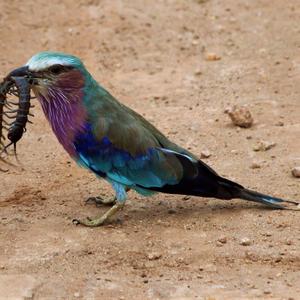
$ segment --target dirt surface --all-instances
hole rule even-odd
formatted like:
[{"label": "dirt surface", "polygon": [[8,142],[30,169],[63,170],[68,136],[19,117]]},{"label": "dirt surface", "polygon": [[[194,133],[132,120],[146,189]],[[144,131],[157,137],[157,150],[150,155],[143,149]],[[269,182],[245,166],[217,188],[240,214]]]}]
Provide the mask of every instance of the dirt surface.
[{"label": "dirt surface", "polygon": [[[294,200],[300,200],[300,180],[291,176],[292,168],[300,165],[300,12],[299,1],[174,0],[38,1],[2,1],[0,3],[0,73],[1,77],[14,68],[22,65],[34,54],[43,50],[57,50],[78,55],[98,81],[121,101],[143,115],[177,143],[200,155],[202,151],[212,154],[205,161],[222,175],[259,191]],[[125,209],[109,224],[103,227],[91,229],[73,225],[71,221],[74,217],[94,216],[108,209],[83,204],[86,197],[100,195],[107,197],[113,195],[109,185],[75,164],[62,149],[50,129],[38,104],[35,109],[34,125],[30,125],[18,148],[22,167],[10,169],[8,173],[1,173],[0,208],[0,299],[275,299],[300,299],[300,213],[293,211],[277,211],[240,200],[226,201],[167,195],[157,195],[151,198],[143,198],[131,192]],[[249,129],[235,128],[223,110],[236,105],[247,105],[254,118],[254,125]],[[255,145],[262,140],[277,144],[268,151],[254,151]]]}]

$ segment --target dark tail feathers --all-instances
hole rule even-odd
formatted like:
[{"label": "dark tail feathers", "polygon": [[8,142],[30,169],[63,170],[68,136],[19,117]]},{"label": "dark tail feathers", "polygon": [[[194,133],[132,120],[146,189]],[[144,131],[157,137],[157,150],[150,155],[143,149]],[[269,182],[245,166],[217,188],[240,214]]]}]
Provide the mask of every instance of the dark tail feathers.
[{"label": "dark tail feathers", "polygon": [[274,208],[281,209],[285,209],[300,210],[300,204],[296,202],[274,197],[260,193],[250,190],[243,188],[240,192],[239,198],[247,200],[264,204]]},{"label": "dark tail feathers", "polygon": [[[239,198],[242,199],[259,203],[264,204],[273,208],[280,209],[285,209],[300,210],[300,203],[292,201],[286,200],[280,198],[274,197],[254,191],[245,188],[233,182],[219,176],[219,183],[221,187],[218,192],[217,198],[226,199]],[[228,196],[229,195],[232,197],[228,198],[222,197],[223,195]]]},{"label": "dark tail feathers", "polygon": [[149,189],[160,192],[174,194],[192,195],[196,196],[217,198],[220,199],[229,200],[234,198],[238,198],[246,200],[264,204],[276,209],[289,209],[300,210],[300,203],[294,202],[270,196],[250,190],[246,189],[239,184],[219,176],[216,172],[202,161],[194,161],[186,156],[169,150],[166,150],[167,155],[170,152],[178,158],[182,164],[185,173],[182,179],[178,184],[172,185],[166,185],[162,187],[154,187]]}]

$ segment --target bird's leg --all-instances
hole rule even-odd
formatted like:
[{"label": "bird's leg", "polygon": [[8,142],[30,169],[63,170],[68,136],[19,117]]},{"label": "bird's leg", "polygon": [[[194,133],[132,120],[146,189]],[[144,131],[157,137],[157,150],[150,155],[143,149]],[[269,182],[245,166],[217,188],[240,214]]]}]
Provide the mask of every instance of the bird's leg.
[{"label": "bird's leg", "polygon": [[125,202],[118,202],[112,206],[107,212],[100,216],[93,219],[89,218],[88,218],[85,220],[74,219],[73,222],[74,224],[78,225],[80,224],[89,227],[95,227],[103,225],[110,217],[114,215],[124,206]]},{"label": "bird's leg", "polygon": [[[85,204],[95,204],[97,208],[103,205],[106,206],[112,206],[117,203],[117,198],[116,196],[109,198],[102,198],[101,196],[98,196],[94,197],[90,197],[85,200]],[[126,187],[125,190],[127,192],[131,189],[128,187]]]},{"label": "bird's leg", "polygon": [[107,212],[102,215],[95,218],[94,219],[88,218],[85,220],[74,219],[73,222],[74,224],[78,225],[80,224],[89,227],[95,227],[103,225],[110,217],[116,214],[119,210],[123,208],[127,197],[126,190],[124,186],[118,183],[112,182],[112,185],[116,193],[116,202]]}]

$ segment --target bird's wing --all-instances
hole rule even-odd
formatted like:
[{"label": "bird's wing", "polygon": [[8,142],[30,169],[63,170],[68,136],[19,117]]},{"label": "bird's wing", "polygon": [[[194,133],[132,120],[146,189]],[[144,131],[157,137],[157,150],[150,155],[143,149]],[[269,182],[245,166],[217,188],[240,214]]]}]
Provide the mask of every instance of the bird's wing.
[{"label": "bird's wing", "polygon": [[97,103],[89,104],[89,119],[86,124],[85,130],[77,136],[74,144],[77,152],[82,162],[93,171],[125,185],[137,185],[144,188],[161,187],[167,184],[172,185],[177,184],[185,176],[197,176],[197,160],[185,150],[172,143],[152,125],[142,117],[130,109],[113,99],[111,95],[107,93],[105,101],[100,101]]}]

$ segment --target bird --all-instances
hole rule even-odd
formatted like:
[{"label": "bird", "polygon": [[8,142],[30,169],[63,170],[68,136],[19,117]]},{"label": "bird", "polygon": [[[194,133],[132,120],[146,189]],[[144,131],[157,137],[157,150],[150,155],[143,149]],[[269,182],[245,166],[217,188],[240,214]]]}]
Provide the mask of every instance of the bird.
[{"label": "bird", "polygon": [[103,225],[111,217],[124,207],[128,190],[133,190],[142,195],[147,196],[160,193],[187,195],[226,200],[238,198],[263,204],[273,208],[282,209],[298,209],[298,203],[267,195],[248,189],[237,183],[218,175],[212,168],[202,161],[194,154],[173,142],[142,116],[115,99],[109,92],[96,81],[78,57],[60,52],[45,51],[36,54],[30,58],[26,64],[15,70],[13,74],[27,78],[33,92],[41,104],[42,109],[58,140],[69,155],[81,166],[89,170],[99,178],[104,179],[110,183],[115,193],[115,197],[111,199],[103,199],[97,196],[95,201],[113,205],[105,213],[93,218],[79,219],[74,219],[73,223],[91,227]]}]

